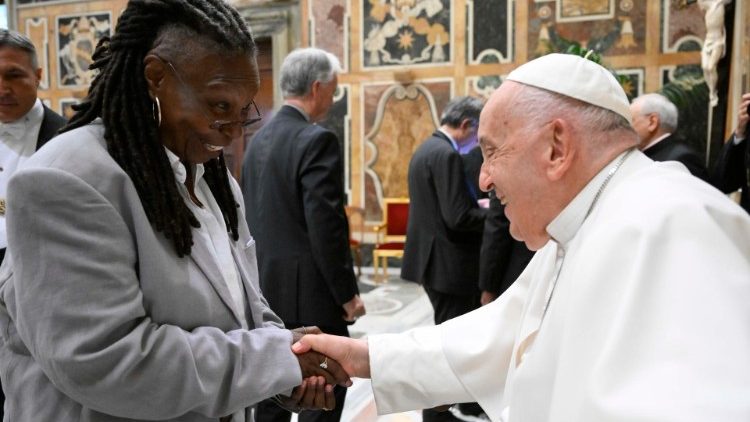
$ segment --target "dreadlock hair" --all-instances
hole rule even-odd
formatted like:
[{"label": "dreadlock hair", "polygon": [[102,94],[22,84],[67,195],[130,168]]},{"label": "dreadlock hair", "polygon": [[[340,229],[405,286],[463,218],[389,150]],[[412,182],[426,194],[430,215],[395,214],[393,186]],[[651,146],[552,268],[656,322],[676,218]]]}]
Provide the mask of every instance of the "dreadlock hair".
[{"label": "dreadlock hair", "polygon": [[[100,41],[93,55],[90,69],[98,71],[91,85],[86,99],[73,109],[77,112],[61,132],[69,131],[87,124],[99,117],[103,119],[108,152],[132,180],[151,225],[173,242],[178,256],[190,255],[192,245],[192,228],[201,226],[179,194],[176,180],[158,133],[158,125],[153,116],[153,103],[148,94],[148,86],[144,74],[144,58],[165,34],[186,33],[192,35],[184,40],[217,47],[230,54],[257,54],[252,35],[238,12],[222,0],[130,0],[119,20],[113,35]],[[232,193],[223,155],[204,163],[204,177],[220,208],[233,240],[238,240],[238,205]]]}]

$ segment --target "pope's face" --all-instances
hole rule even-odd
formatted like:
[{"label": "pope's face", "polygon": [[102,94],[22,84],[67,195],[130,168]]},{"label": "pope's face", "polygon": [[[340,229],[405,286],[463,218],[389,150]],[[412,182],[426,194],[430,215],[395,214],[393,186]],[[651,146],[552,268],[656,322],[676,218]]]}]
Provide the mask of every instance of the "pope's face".
[{"label": "pope's face", "polygon": [[511,223],[510,228],[511,235],[517,240],[524,241],[529,249],[537,250],[550,240],[545,228],[549,221],[545,221],[543,208],[544,193],[547,188],[545,174],[541,165],[545,151],[543,139],[550,134],[549,124],[527,128],[518,119],[510,118],[514,98],[521,86],[507,81],[493,95],[481,113],[478,133],[484,160],[480,177],[480,187],[485,191],[494,190],[501,203],[505,205],[505,213]]},{"label": "pope's face", "polygon": [[13,47],[1,47],[0,52],[0,122],[9,123],[17,120],[24,116],[33,106],[37,98],[37,89],[41,75],[41,69],[33,66],[31,58],[27,52]]}]

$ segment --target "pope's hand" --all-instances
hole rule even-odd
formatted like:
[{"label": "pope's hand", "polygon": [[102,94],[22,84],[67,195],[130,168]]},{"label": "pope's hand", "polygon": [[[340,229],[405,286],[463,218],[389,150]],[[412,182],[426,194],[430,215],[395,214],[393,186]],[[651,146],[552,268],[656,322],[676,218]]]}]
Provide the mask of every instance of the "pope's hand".
[{"label": "pope's hand", "polygon": [[294,353],[301,355],[317,352],[321,353],[337,361],[346,372],[353,377],[370,378],[369,350],[367,340],[361,340],[324,334],[317,335],[307,335],[291,346]]}]

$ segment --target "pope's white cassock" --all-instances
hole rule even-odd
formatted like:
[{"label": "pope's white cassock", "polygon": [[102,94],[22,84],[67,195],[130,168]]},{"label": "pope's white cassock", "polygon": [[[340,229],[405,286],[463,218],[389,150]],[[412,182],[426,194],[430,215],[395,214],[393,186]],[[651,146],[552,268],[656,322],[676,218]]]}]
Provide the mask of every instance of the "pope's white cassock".
[{"label": "pope's white cassock", "polygon": [[[712,187],[689,174],[679,163],[655,163],[636,150],[621,155],[603,169],[546,228],[552,239],[540,250],[513,286],[494,303],[438,326],[419,328],[404,334],[371,336],[369,341],[372,384],[379,413],[388,413],[452,403],[477,401],[494,421],[519,422],[631,422],[750,421],[750,216]],[[625,158],[594,205],[595,197],[615,163]]]}]

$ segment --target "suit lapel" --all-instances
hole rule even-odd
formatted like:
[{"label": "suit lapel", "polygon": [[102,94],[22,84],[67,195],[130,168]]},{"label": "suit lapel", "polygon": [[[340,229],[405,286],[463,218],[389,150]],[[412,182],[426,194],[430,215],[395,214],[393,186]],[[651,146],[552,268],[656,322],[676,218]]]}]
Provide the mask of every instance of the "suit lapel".
[{"label": "suit lapel", "polygon": [[204,274],[219,296],[224,304],[229,308],[237,323],[241,326],[241,316],[235,306],[231,295],[221,272],[219,268],[207,246],[204,242],[195,242],[192,247],[191,258]]},{"label": "suit lapel", "polygon": [[[252,281],[258,281],[259,277],[257,269],[257,265],[248,268],[244,250],[239,246],[237,242],[232,242],[231,249],[236,262],[243,287],[251,318],[248,322],[249,328],[261,327],[263,323],[263,318],[262,311],[266,306],[260,302],[261,293],[254,287],[258,284]],[[250,242],[255,242],[251,237]],[[244,238],[241,235],[240,239]]]}]

